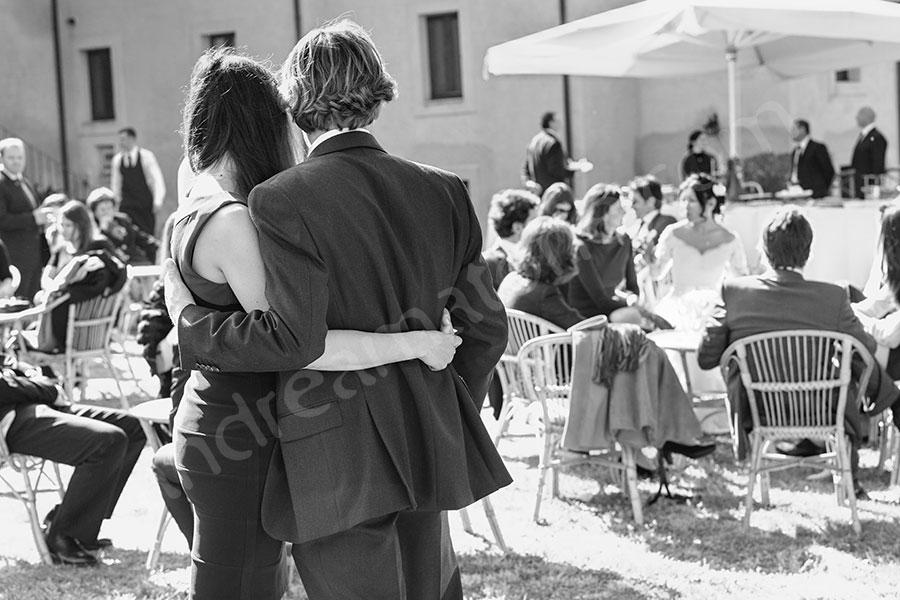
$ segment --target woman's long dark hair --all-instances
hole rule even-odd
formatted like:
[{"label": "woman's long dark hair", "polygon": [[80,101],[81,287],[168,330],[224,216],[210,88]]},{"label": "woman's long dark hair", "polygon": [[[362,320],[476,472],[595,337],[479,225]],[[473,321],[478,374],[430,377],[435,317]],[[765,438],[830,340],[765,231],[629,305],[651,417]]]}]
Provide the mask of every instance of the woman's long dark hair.
[{"label": "woman's long dark hair", "polygon": [[293,155],[290,143],[289,121],[278,93],[274,75],[261,64],[228,48],[215,48],[208,51],[197,61],[191,76],[190,89],[183,113],[184,120],[183,131],[184,145],[192,170],[196,173],[215,165],[224,159],[231,159],[235,168],[236,192],[246,196],[253,187],[292,165]]},{"label": "woman's long dark hair", "polygon": [[94,226],[92,217],[88,209],[85,204],[77,200],[71,200],[62,207],[59,212],[60,216],[65,218],[73,223],[78,236],[76,240],[71,240],[75,248],[76,254],[81,254],[94,239]]},{"label": "woman's long dark hair", "polygon": [[887,283],[896,301],[900,304],[900,206],[892,206],[886,210],[882,218],[881,233],[883,251],[882,264]]},{"label": "woman's long dark hair", "polygon": [[553,216],[557,206],[566,203],[570,205],[570,210],[567,218],[567,222],[572,225],[576,224],[578,216],[575,206],[574,195],[572,188],[567,184],[563,182],[554,182],[544,191],[540,208],[540,216]]},{"label": "woman's long dark hair", "polygon": [[593,186],[587,191],[583,199],[583,212],[575,228],[576,233],[581,236],[593,239],[598,238],[604,234],[611,234],[615,232],[606,232],[603,219],[608,212],[611,206],[620,200],[619,187],[601,183]]}]

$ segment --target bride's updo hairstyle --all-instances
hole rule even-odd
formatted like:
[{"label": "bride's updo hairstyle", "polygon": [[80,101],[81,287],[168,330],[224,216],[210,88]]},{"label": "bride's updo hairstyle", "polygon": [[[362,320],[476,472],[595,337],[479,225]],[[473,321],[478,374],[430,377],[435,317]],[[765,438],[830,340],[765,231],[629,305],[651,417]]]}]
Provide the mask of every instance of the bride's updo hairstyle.
[{"label": "bride's updo hairstyle", "polygon": [[711,199],[715,200],[712,211],[713,216],[721,214],[721,209],[725,201],[726,187],[705,173],[695,173],[688,176],[682,183],[679,188],[679,197],[682,197],[685,192],[689,189],[693,191],[701,206],[705,208]]},{"label": "bride's updo hairstyle", "polygon": [[253,59],[236,53],[231,49],[219,47],[209,50],[199,58],[192,72],[187,100],[184,108],[182,133],[186,155],[194,174],[231,160],[238,189],[233,191],[246,196],[254,186],[293,165],[289,125],[278,93],[274,76],[267,68]]},{"label": "bride's updo hairstyle", "polygon": [[377,118],[382,103],[393,100],[397,94],[396,82],[388,73],[382,58],[366,31],[356,23],[348,20],[339,20],[312,30],[299,40],[288,56],[281,70],[279,88],[291,117],[298,127],[307,133],[332,129],[350,129],[366,127]]}]

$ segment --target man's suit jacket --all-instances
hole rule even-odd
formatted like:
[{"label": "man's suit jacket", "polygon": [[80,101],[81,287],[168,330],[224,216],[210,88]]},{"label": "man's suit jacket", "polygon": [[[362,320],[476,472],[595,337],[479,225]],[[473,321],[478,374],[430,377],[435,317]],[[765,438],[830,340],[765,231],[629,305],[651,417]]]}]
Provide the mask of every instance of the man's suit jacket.
[{"label": "man's suit jacket", "polygon": [[567,167],[567,157],[563,149],[561,142],[553,130],[543,129],[531,139],[526,151],[526,157],[522,171],[523,184],[530,180],[539,184],[543,192],[552,184],[556,182],[564,182],[571,185],[573,171]]},{"label": "man's suit jacket", "polygon": [[[808,329],[846,333],[859,340],[873,354],[876,346],[874,339],[867,333],[851,309],[847,289],[830,283],[806,280],[800,273],[787,270],[775,270],[760,276],[747,276],[730,280],[723,284],[720,300],[706,326],[698,353],[699,366],[705,369],[716,368],[727,347],[733,342],[756,334],[793,329]],[[874,402],[879,411],[893,404],[897,397],[897,390],[882,369],[876,368],[868,383],[867,394]],[[751,427],[748,399],[741,383],[737,368],[733,366],[729,369],[727,385],[730,399],[739,399],[737,404],[745,430]],[[858,406],[848,401],[845,421],[849,431],[861,438],[868,429]]]},{"label": "man's suit jacket", "polygon": [[[40,273],[43,265],[41,253],[41,228],[37,224],[32,212],[40,201],[32,184],[25,177],[17,184],[4,174],[0,174],[0,236],[8,247],[11,263],[19,269],[22,279],[17,294],[30,299],[40,288]],[[26,187],[35,201],[29,199],[25,191]]]},{"label": "man's suit jacket", "polygon": [[[835,171],[827,147],[823,144],[810,139],[805,149],[797,160],[797,177],[799,185],[804,189],[811,190],[813,198],[822,198],[828,196]],[[799,148],[795,147],[791,155],[792,165]]]},{"label": "man's suit jacket", "polygon": [[494,288],[496,291],[505,277],[510,271],[507,252],[497,243],[483,253],[483,257],[491,275]]},{"label": "man's suit jacket", "polygon": [[874,128],[864,136],[860,136],[855,145],[852,153],[851,166],[854,170],[854,187],[857,198],[864,198],[864,192],[863,188],[865,175],[879,175],[885,173],[885,156],[887,145],[887,139],[876,129]]},{"label": "man's suit jacket", "polygon": [[[271,310],[246,313],[217,313],[195,306],[187,307],[178,322],[182,367],[215,371],[280,371],[276,399],[281,446],[275,452],[264,492],[262,523],[274,537],[298,543],[346,530],[364,521],[405,509],[440,510],[461,508],[512,481],[480,419],[479,410],[493,370],[507,343],[506,316],[481,255],[482,242],[479,222],[462,181],[453,174],[391,156],[367,132],[353,131],[334,136],[314,148],[307,160],[256,187],[249,197],[250,214],[259,231]],[[463,339],[450,368],[434,373],[419,361],[408,361],[365,371],[321,372],[300,369],[322,353],[327,329],[397,332],[438,328],[445,305]]]},{"label": "man's suit jacket", "polygon": [[660,213],[657,213],[646,227],[647,229],[656,233],[655,239],[658,240],[663,231],[669,226],[676,223],[677,219],[673,216]]}]

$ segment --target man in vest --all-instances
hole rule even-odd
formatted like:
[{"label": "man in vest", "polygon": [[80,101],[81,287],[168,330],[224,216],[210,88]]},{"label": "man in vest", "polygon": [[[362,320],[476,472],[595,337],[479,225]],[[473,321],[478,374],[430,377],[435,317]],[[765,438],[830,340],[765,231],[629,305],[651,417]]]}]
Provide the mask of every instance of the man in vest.
[{"label": "man in vest", "polygon": [[119,202],[119,210],[128,215],[139,228],[150,235],[155,235],[155,214],[162,206],[165,196],[165,185],[161,170],[153,153],[147,149],[138,147],[136,141],[137,134],[133,128],[128,127],[118,131],[121,151],[113,157],[111,169],[112,175],[112,188]]}]

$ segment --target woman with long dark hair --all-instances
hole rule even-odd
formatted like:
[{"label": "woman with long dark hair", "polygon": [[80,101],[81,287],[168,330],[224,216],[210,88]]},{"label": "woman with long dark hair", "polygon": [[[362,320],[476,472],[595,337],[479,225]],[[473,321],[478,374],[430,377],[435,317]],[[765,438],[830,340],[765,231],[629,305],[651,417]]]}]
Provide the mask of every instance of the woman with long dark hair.
[{"label": "woman with long dark hair", "polygon": [[[223,311],[267,309],[265,272],[246,199],[252,187],[294,164],[289,123],[272,74],[255,60],[216,48],[201,57],[194,68],[184,115],[185,150],[195,175],[185,212],[175,222],[172,237],[172,255],[197,305]],[[276,439],[274,407],[275,374],[192,371],[175,418],[176,467],[194,511],[192,598],[265,600],[280,598],[285,590],[286,577],[284,545],[262,530],[260,515],[262,492]],[[324,355],[306,367],[315,370],[357,370],[405,360],[421,359],[433,368],[443,368],[452,358],[460,339],[449,333],[422,331],[399,334],[377,334],[334,330],[328,334]],[[358,353],[360,347],[374,348],[376,352]]]},{"label": "woman with long dark hair", "polygon": [[597,183],[589,189],[584,198],[583,212],[575,229],[577,237],[575,252],[578,274],[568,283],[568,303],[577,311],[586,317],[602,314],[608,316],[611,322],[625,322],[641,324],[641,313],[635,306],[640,293],[635,271],[631,238],[627,234],[616,231],[621,225],[624,214],[618,187]]},{"label": "woman with long dark hair", "polygon": [[554,217],[573,225],[577,224],[578,215],[574,200],[574,194],[572,188],[567,184],[563,182],[557,182],[552,184],[544,191],[539,209],[539,215]]}]

